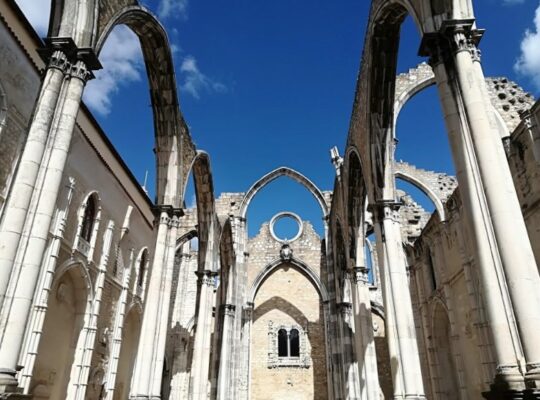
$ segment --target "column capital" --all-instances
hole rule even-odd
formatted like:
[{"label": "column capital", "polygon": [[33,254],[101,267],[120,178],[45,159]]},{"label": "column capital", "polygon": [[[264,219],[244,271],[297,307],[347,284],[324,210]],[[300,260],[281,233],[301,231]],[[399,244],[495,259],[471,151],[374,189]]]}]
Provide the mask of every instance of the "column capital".
[{"label": "column capital", "polygon": [[399,215],[399,210],[403,203],[398,201],[390,200],[380,200],[369,206],[371,212],[373,216],[374,222],[380,222],[385,219],[392,219],[396,221],[396,222],[400,222]]},{"label": "column capital", "polygon": [[54,37],[45,39],[45,47],[38,50],[39,56],[47,63],[48,67],[58,69],[65,74],[82,80],[86,83],[89,80],[94,78],[93,71],[103,69],[95,51],[91,48],[79,48],[75,43],[71,37]]},{"label": "column capital", "polygon": [[468,51],[474,61],[480,61],[481,53],[478,46],[485,30],[483,29],[474,29],[475,18],[457,19],[447,20],[442,23],[438,32],[430,32],[423,35],[418,55],[422,56],[429,57],[429,63],[432,67],[442,62],[460,52],[464,51]]},{"label": "column capital", "polygon": [[176,208],[171,205],[159,204],[154,206],[152,210],[155,216],[159,217],[161,214],[165,212],[171,218],[175,217],[179,218],[185,215],[184,210],[181,208]]},{"label": "column capital", "polygon": [[197,275],[199,284],[210,286],[214,286],[214,279],[218,274],[217,272],[210,270],[204,270],[202,271],[196,271],[195,274]]},{"label": "column capital", "polygon": [[244,320],[251,320],[252,318],[253,313],[254,309],[254,303],[252,302],[247,302],[244,306],[243,308]]},{"label": "column capital", "polygon": [[352,276],[354,280],[354,283],[365,286],[369,284],[369,279],[368,274],[370,269],[364,266],[354,266],[352,270]]},{"label": "column capital", "polygon": [[220,309],[223,314],[223,315],[228,316],[234,317],[235,316],[236,306],[232,304],[222,304],[220,307]]}]

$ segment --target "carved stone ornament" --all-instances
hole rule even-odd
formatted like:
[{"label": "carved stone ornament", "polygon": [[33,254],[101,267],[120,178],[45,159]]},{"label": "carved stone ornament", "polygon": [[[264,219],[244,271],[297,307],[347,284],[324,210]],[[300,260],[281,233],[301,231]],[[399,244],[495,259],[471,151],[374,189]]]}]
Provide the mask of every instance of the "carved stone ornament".
[{"label": "carved stone ornament", "polygon": [[283,244],[280,250],[280,256],[282,261],[290,262],[293,257],[293,249],[288,245],[290,244]]}]

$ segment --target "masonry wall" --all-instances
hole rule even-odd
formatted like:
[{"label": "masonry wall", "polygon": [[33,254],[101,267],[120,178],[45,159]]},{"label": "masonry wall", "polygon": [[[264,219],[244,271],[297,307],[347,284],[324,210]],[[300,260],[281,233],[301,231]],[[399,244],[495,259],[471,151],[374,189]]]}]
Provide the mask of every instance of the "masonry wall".
[{"label": "masonry wall", "polygon": [[[325,336],[323,305],[320,293],[312,281],[294,265],[284,262],[275,269],[259,287],[254,300],[253,323],[251,333],[251,366],[251,400],[279,399],[287,398],[294,399],[326,399],[328,395]],[[270,324],[290,326],[299,325],[306,334],[306,353],[309,359],[309,366],[269,366],[270,353],[278,351],[271,347],[270,335]],[[257,236],[248,241],[249,255],[247,265],[247,287],[249,292],[260,273],[271,263],[279,259],[282,244],[271,236],[268,223],[264,223]],[[294,257],[307,265],[320,277],[321,267],[321,240],[309,222],[304,221],[303,233],[299,238],[290,244]]]}]

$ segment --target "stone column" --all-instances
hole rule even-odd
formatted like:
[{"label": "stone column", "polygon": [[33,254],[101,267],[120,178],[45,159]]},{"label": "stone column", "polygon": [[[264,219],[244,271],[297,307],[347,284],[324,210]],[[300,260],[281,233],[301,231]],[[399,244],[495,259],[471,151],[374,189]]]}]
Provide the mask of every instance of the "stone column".
[{"label": "stone column", "polygon": [[199,296],[195,334],[193,359],[191,372],[190,395],[190,400],[207,400],[209,385],[210,350],[212,330],[212,310],[214,302],[214,285],[216,272],[210,270],[198,271]]},{"label": "stone column", "polygon": [[231,351],[233,347],[233,332],[236,309],[235,305],[231,304],[223,304],[221,308],[223,315],[223,333],[221,343],[221,349],[215,349],[221,351],[220,358],[218,377],[217,400],[232,400],[233,398],[231,390],[233,385],[231,383],[231,376],[233,371],[231,369]]},{"label": "stone column", "polygon": [[251,367],[250,363],[251,347],[251,332],[254,307],[254,303],[249,302],[244,306],[242,320],[242,332],[241,337],[242,339],[240,355],[240,365],[241,371],[239,371],[240,375],[238,391],[239,395],[239,399],[244,400],[250,399],[250,387]]},{"label": "stone column", "polygon": [[[482,289],[496,353],[497,371],[491,393],[520,391],[524,388],[519,365],[521,356],[519,347],[512,334],[515,323],[512,319],[515,315],[527,364],[526,380],[531,387],[540,388],[540,343],[537,336],[540,329],[540,279],[509,168],[491,106],[486,100],[484,79],[476,46],[482,33],[472,28],[474,20],[445,21],[440,32],[424,36],[421,52],[425,55],[430,55],[437,82],[451,144],[467,222],[474,241],[476,264],[480,271]],[[505,296],[508,289],[514,310],[508,310]]]},{"label": "stone column", "polygon": [[0,306],[4,299],[15,258],[17,253],[18,245],[26,219],[35,184],[46,147],[50,146],[51,134],[50,136],[51,125],[57,109],[61,90],[64,85],[66,75],[69,74],[70,64],[65,53],[59,49],[54,51],[47,67],[35,108],[24,149],[21,158],[19,167],[13,181],[11,193],[6,201],[4,216],[0,230]]},{"label": "stone column", "polygon": [[[344,382],[344,389],[342,395],[347,399],[353,400],[360,399],[360,386],[357,361],[355,355],[355,344],[353,341],[354,323],[353,316],[353,306],[351,302],[345,301],[337,304],[339,314],[340,334],[344,375],[342,379]],[[346,279],[349,280],[348,276]]]},{"label": "stone column", "polygon": [[67,192],[57,212],[53,230],[53,234],[46,252],[32,311],[26,333],[24,348],[21,359],[22,359],[23,370],[19,373],[19,385],[25,394],[29,394],[31,381],[40,341],[43,333],[43,326],[48,306],[49,296],[54,278],[54,274],[56,269],[59,251],[64,234],[75,183],[74,179],[70,178],[66,188]]},{"label": "stone column", "polygon": [[161,396],[161,386],[165,352],[165,344],[168,327],[168,320],[172,282],[172,271],[174,264],[177,233],[181,211],[168,206],[158,206],[156,209],[159,216],[156,241],[149,285],[146,298],[141,332],[129,399],[136,400],[159,400]]},{"label": "stone column", "polygon": [[[5,214],[15,216],[15,220],[5,220],[0,234],[0,253],[7,254],[0,268],[8,268],[11,272],[1,311],[0,334],[0,393],[11,392],[17,385],[15,371],[23,340],[25,327],[28,320],[54,212],[82,94],[85,84],[92,76],[86,62],[82,59],[76,59],[80,52],[74,50],[75,54],[59,96],[61,100],[55,105],[54,114],[49,131],[41,127],[32,133],[31,147],[23,151],[23,159],[30,164],[39,162],[39,170],[35,175],[36,166],[29,166],[31,182],[27,182],[27,171],[25,165],[19,166],[14,185],[21,191],[21,200],[13,192],[10,196]],[[58,79],[57,72],[51,72],[50,96],[55,98],[53,84]],[[48,157],[40,158],[43,154],[38,152],[47,140]],[[45,93],[43,92],[36,107],[39,109]],[[21,238],[21,234],[23,227],[27,235]],[[0,282],[0,291],[6,286]],[[46,121],[47,112],[42,115]],[[18,208],[15,203],[23,205]],[[34,120],[33,125],[38,122]]]},{"label": "stone column", "polygon": [[[364,266],[358,266],[353,269],[354,284],[352,288],[353,310],[355,331],[354,336],[357,364],[358,364],[360,380],[363,384],[361,387],[361,400],[379,400],[381,395],[378,374],[376,352],[373,330],[373,325],[371,311],[371,302],[369,290],[368,268]],[[363,254],[363,248],[358,250]]]},{"label": "stone column", "polygon": [[132,270],[134,269],[133,263],[135,259],[134,254],[134,249],[130,249],[129,268],[126,268],[124,273],[122,290],[117,305],[117,310],[115,318],[112,336],[109,361],[109,366],[105,380],[106,384],[104,400],[113,400],[114,396],[114,392],[118,370],[118,365],[123,338],[123,334],[126,312],[127,301]]},{"label": "stone column", "polygon": [[67,392],[66,400],[84,400],[88,383],[89,374],[97,330],[97,326],[101,305],[105,280],[114,231],[114,221],[110,220],[104,234],[101,258],[98,267],[98,272],[94,287],[93,299],[90,314],[79,336],[73,364],[71,372],[70,381]]},{"label": "stone column", "polygon": [[390,202],[382,202],[376,205],[374,216],[376,220],[377,247],[380,252],[380,263],[383,287],[387,332],[390,355],[395,361],[392,366],[392,370],[394,386],[394,399],[425,399],[420,361],[418,351],[411,298],[402,244],[399,215],[398,210],[400,205]]}]

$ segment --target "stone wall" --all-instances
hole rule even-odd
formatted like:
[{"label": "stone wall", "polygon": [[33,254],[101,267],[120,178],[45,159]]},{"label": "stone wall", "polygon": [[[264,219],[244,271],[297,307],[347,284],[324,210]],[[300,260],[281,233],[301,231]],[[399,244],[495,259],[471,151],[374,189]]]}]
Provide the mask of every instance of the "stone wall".
[{"label": "stone wall", "polygon": [[[326,353],[324,337],[324,324],[321,298],[315,286],[294,265],[285,264],[274,271],[262,284],[255,298],[252,333],[251,352],[251,400],[304,399],[327,399],[328,393],[326,378]],[[304,366],[283,366],[269,367],[269,353],[276,353],[275,343],[270,340],[270,324],[288,326],[300,326],[308,340],[303,353],[301,348],[300,357],[309,357],[309,363]]]},{"label": "stone wall", "polygon": [[538,266],[540,267],[540,102],[537,102],[527,113],[523,114],[523,121],[513,133],[507,143],[507,151],[509,163],[511,169],[524,217],[526,221],[529,235],[533,248]]},{"label": "stone wall", "polygon": [[[253,324],[251,335],[251,399],[326,399],[328,395],[325,336],[322,296],[312,281],[295,265],[284,261],[274,269],[259,287],[254,301]],[[275,353],[275,349],[270,348],[270,323],[275,326],[284,325],[288,327],[299,326],[306,336],[306,353],[300,355],[307,357],[307,362],[301,366],[269,366],[270,353]],[[248,241],[249,256],[247,264],[247,291],[250,293],[257,278],[267,266],[273,263],[279,264],[280,250],[283,245],[272,237],[268,223],[263,223],[258,235]],[[303,231],[298,239],[290,243],[294,258],[309,266],[319,277],[321,272],[321,240],[308,221],[303,221]]]}]

